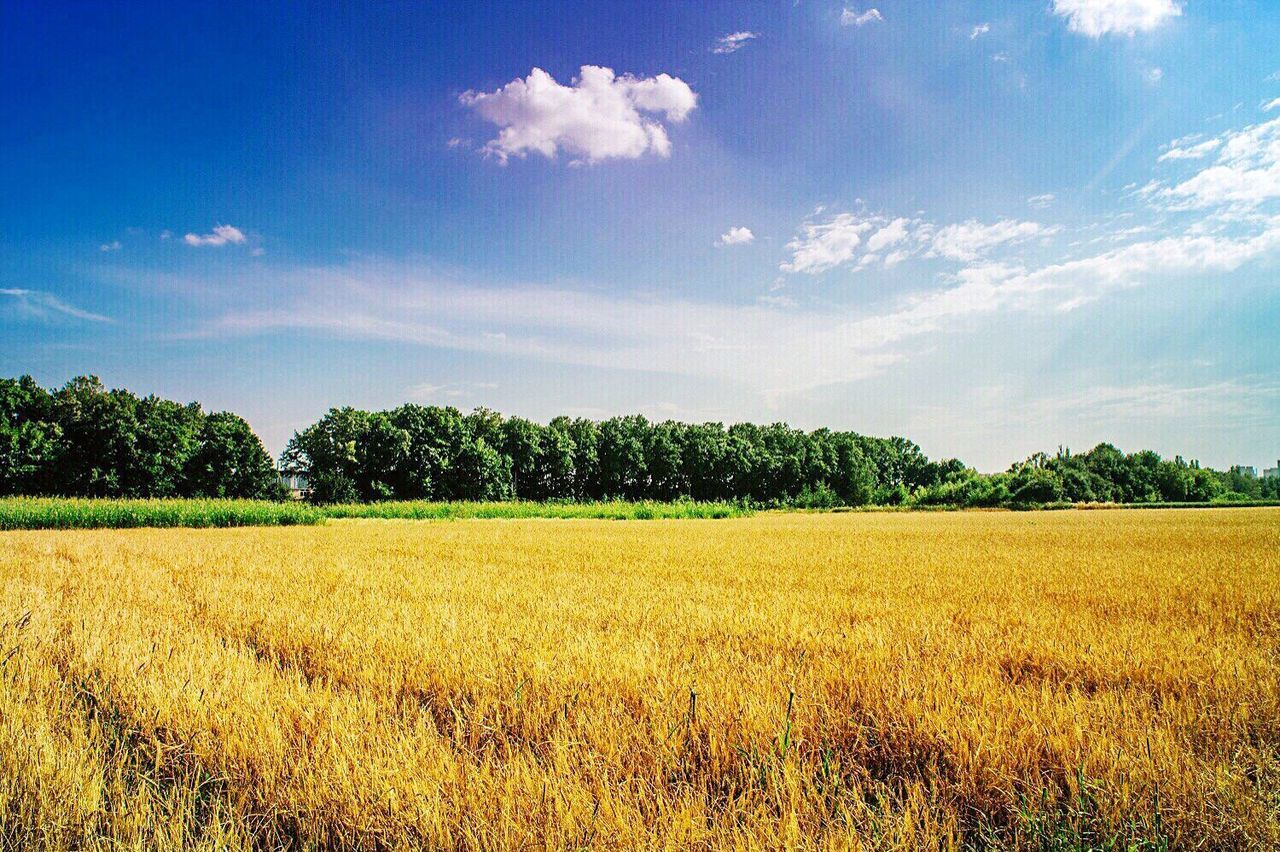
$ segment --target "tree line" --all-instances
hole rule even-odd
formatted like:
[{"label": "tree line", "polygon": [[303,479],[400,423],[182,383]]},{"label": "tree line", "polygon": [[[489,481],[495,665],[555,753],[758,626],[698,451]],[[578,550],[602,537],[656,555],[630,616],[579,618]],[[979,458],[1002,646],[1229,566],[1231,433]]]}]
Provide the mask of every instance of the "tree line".
[{"label": "tree line", "polygon": [[859,505],[876,502],[902,502],[912,491],[941,482],[948,473],[964,469],[958,461],[930,462],[916,444],[903,438],[878,438],[824,429],[806,432],[784,425],[653,422],[638,414],[599,421],[559,416],[546,425],[480,408],[465,415],[455,408],[407,404],[388,411],[369,412],[351,408],[332,409],[316,423],[295,434],[282,457],[282,467],[308,476],[314,499],[327,502],[418,499],[439,500],[646,500],[747,501],[763,504],[798,503]]},{"label": "tree line", "polygon": [[1261,480],[1243,467],[1218,472],[1178,457],[1168,460],[1149,450],[1126,454],[1106,442],[1084,453],[1037,454],[999,474],[981,474],[956,459],[930,461],[916,444],[902,437],[879,438],[824,428],[807,432],[785,425],[654,422],[636,414],[602,421],[559,416],[545,425],[480,408],[466,415],[454,408],[408,404],[383,412],[337,407],[292,438],[282,458],[283,468],[309,476],[313,499],[323,502],[395,500],[670,500],[679,498],[814,507],[877,505],[1027,506],[1069,502],[1137,503],[1280,499],[1280,479]]},{"label": "tree line", "polygon": [[[656,422],[635,414],[601,421],[559,416],[545,425],[479,408],[465,414],[456,408],[408,404],[381,412],[337,407],[294,435],[280,459],[280,470],[308,477],[311,500],[324,503],[396,500],[693,500],[810,507],[877,505],[1019,506],[1074,502],[1134,503],[1280,499],[1280,479],[1260,479],[1246,468],[1215,471],[1177,457],[1168,460],[1149,450],[1126,454],[1106,443],[1084,453],[1037,454],[999,474],[981,474],[956,459],[930,460],[915,443],[900,437],[881,438],[827,429],[804,431],[786,425]],[[96,377],[77,377],[58,390],[44,390],[32,378],[0,379],[0,494],[112,497],[236,497],[282,499],[289,494],[261,443],[244,419],[228,412],[204,413],[201,407],[105,388]]]},{"label": "tree line", "polygon": [[1103,443],[1082,454],[1060,449],[1053,457],[1040,452],[1002,473],[986,475],[967,469],[947,476],[943,481],[917,491],[911,498],[915,505],[971,506],[1026,506],[1062,503],[1169,503],[1240,502],[1280,499],[1280,477],[1259,478],[1252,469],[1236,466],[1219,472],[1178,456],[1169,460],[1148,449],[1126,454],[1110,443]]},{"label": "tree line", "polygon": [[182,404],[153,396],[139,397],[126,390],[107,390],[96,376],[76,377],[57,390],[45,390],[28,375],[17,379],[0,379],[0,495],[154,498],[159,497],[220,497],[282,499],[288,496],[270,456],[245,420],[229,412],[205,413],[197,403]]}]

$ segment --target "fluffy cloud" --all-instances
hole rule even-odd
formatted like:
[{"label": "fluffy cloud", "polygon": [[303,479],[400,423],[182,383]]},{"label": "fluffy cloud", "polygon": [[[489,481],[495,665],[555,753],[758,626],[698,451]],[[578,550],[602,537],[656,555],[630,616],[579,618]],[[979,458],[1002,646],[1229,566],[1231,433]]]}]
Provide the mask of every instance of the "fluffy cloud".
[{"label": "fluffy cloud", "polygon": [[[1202,149],[1204,153],[1217,149],[1218,155],[1213,164],[1170,186],[1155,183],[1148,186],[1144,192],[1156,203],[1174,210],[1185,210],[1213,207],[1228,207],[1238,210],[1251,210],[1266,202],[1280,198],[1280,117],[1269,121],[1227,133],[1189,149],[1173,148],[1161,156],[1161,160],[1186,158],[1192,150]],[[1183,153],[1172,155],[1181,149]]]},{"label": "fluffy cloud", "polygon": [[842,213],[825,222],[806,222],[801,227],[801,233],[785,246],[792,254],[791,260],[780,265],[780,269],[785,272],[816,274],[829,270],[853,259],[865,233],[877,225],[875,218],[863,218],[851,213]]},{"label": "fluffy cloud", "polygon": [[484,146],[485,152],[504,163],[513,156],[522,158],[532,151],[553,160],[561,149],[578,161],[593,163],[610,159],[634,159],[651,152],[661,157],[670,156],[671,144],[664,125],[651,116],[660,115],[675,123],[684,121],[697,104],[697,96],[683,80],[664,74],[642,79],[628,75],[616,76],[612,69],[595,66],[581,66],[580,75],[566,87],[541,68],[534,68],[527,78],[513,80],[492,93],[469,91],[460,96],[461,103],[475,111],[478,115],[501,128],[499,135]]},{"label": "fluffy cloud", "polygon": [[739,245],[749,243],[754,240],[754,234],[748,227],[731,227],[727,232],[721,235],[716,245],[725,246]]},{"label": "fluffy cloud", "polygon": [[47,320],[65,317],[94,322],[113,322],[109,317],[82,310],[45,291],[14,288],[0,288],[0,296],[13,300],[9,303],[21,318]]},{"label": "fluffy cloud", "polygon": [[741,31],[726,35],[717,40],[716,45],[712,48],[712,52],[716,54],[729,54],[735,52],[743,47],[750,41],[759,37],[758,33],[746,31]]},{"label": "fluffy cloud", "polygon": [[878,22],[883,22],[884,18],[877,8],[872,8],[860,13],[845,7],[840,15],[840,24],[843,26],[854,26],[861,27],[869,23]]},{"label": "fluffy cloud", "polygon": [[1018,242],[1054,232],[1055,230],[1034,222],[1005,219],[992,224],[984,224],[974,219],[940,228],[933,237],[930,254],[963,261],[973,261],[993,248],[1005,243]]},{"label": "fluffy cloud", "polygon": [[908,228],[910,221],[905,218],[896,218],[870,236],[866,242],[866,251],[874,253],[895,245],[908,238]]},{"label": "fluffy cloud", "polygon": [[855,269],[863,269],[874,264],[885,249],[895,249],[882,258],[887,268],[915,255],[966,262],[974,261],[998,247],[1056,233],[1058,229],[1033,222],[1008,219],[987,224],[972,220],[940,227],[930,222],[902,217],[891,219],[884,216],[842,213],[823,221],[811,219],[802,224],[799,233],[786,247],[791,253],[791,258],[779,265],[783,272],[817,274],[856,261]]},{"label": "fluffy cloud", "polygon": [[236,227],[228,225],[217,225],[210,234],[200,235],[191,232],[184,236],[184,241],[187,245],[198,247],[205,246],[218,247],[230,244],[243,244],[246,240],[245,234]]},{"label": "fluffy cloud", "polygon": [[1093,38],[1113,33],[1132,36],[1139,32],[1150,31],[1168,20],[1181,14],[1181,7],[1173,0],[1053,0],[1053,12],[1067,19],[1069,29]]}]

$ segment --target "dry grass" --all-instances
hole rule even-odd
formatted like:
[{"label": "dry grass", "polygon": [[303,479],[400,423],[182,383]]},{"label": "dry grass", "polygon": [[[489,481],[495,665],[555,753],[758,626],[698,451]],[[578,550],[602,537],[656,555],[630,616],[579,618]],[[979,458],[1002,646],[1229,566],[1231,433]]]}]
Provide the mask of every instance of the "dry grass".
[{"label": "dry grass", "polygon": [[1280,510],[803,515],[626,524],[588,521],[338,522],[311,528],[3,533],[0,543],[0,846],[26,848],[909,848],[1009,846],[1043,848],[1262,848],[1280,844]]}]

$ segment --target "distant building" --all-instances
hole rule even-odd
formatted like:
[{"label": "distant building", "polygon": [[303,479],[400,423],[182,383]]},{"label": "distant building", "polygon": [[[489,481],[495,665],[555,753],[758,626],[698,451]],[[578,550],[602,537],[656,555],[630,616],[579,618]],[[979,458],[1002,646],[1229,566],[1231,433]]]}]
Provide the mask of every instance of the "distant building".
[{"label": "distant building", "polygon": [[280,479],[290,491],[291,494],[294,499],[303,499],[309,496],[310,490],[309,480],[304,474],[296,473],[280,472]]},{"label": "distant building", "polygon": [[1251,478],[1257,478],[1257,472],[1256,467],[1244,465],[1233,465],[1229,470]]},{"label": "distant building", "polygon": [[1277,460],[1277,467],[1268,469],[1264,469],[1263,478],[1266,479],[1280,478],[1280,460]]}]

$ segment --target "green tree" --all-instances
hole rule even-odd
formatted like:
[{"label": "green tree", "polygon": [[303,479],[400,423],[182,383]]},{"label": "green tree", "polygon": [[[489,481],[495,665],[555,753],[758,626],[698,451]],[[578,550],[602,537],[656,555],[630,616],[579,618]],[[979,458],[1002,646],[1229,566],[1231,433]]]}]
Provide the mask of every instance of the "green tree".
[{"label": "green tree", "polygon": [[246,421],[231,412],[217,412],[204,417],[195,449],[186,463],[184,476],[186,496],[223,498],[280,499],[287,495],[269,455]]}]

